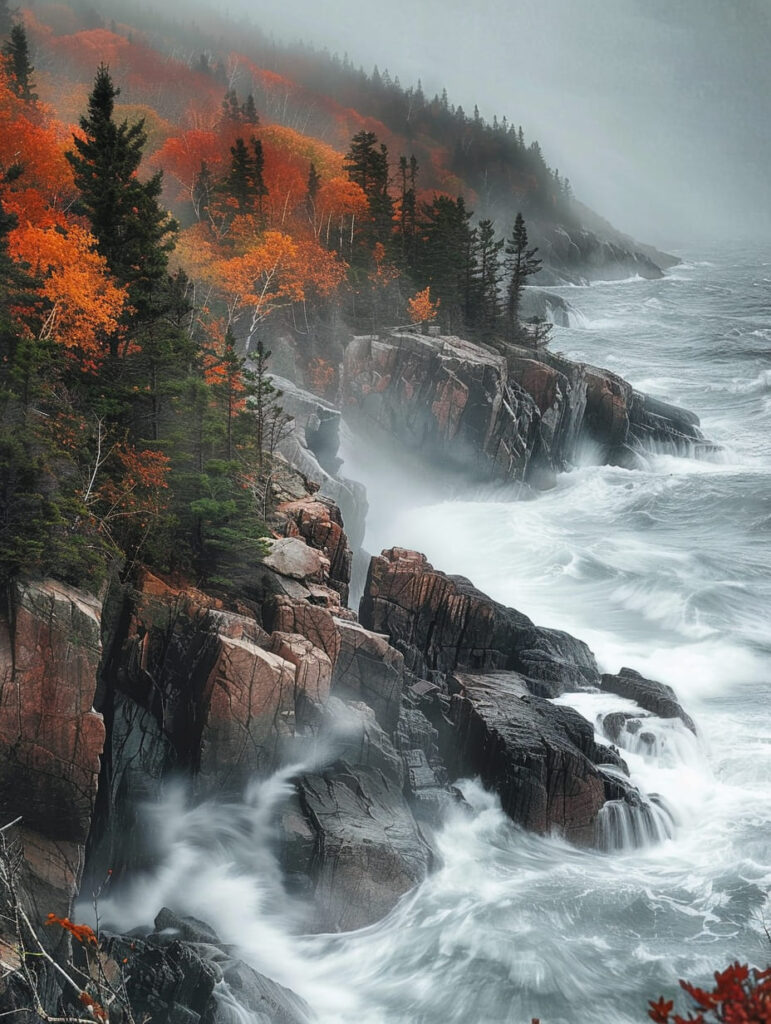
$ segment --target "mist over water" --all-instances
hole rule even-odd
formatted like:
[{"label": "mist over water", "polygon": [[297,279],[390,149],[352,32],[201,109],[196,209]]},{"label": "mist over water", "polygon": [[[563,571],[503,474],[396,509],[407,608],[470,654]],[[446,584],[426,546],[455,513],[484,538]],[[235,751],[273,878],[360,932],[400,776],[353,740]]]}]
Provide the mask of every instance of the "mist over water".
[{"label": "mist over water", "polygon": [[[713,461],[694,461],[650,453],[644,468],[633,471],[595,465],[588,450],[582,467],[560,477],[554,490],[513,502],[511,491],[491,488],[475,492],[413,472],[402,455],[380,455],[348,435],[343,473],[367,484],[371,511],[365,544],[373,552],[394,544],[421,549],[439,569],[469,576],[478,587],[544,625],[565,628],[589,642],[604,670],[628,666],[673,685],[700,729],[696,738],[677,721],[645,720],[651,741],[623,732],[619,740],[633,779],[663,810],[671,837],[634,849],[601,852],[575,849],[559,838],[530,836],[510,823],[495,798],[471,780],[463,788],[473,814],[456,813],[437,837],[442,865],[383,921],[362,931],[334,936],[302,936],[299,911],[283,894],[270,845],[270,820],[290,791],[291,768],[251,790],[241,805],[190,807],[178,796],[156,811],[167,831],[164,860],[155,875],[108,910],[124,924],[148,923],[163,903],[206,919],[252,963],[306,998],[324,1024],[526,1024],[535,1016],[545,1024],[631,1023],[645,1021],[647,998],[677,991],[677,978],[705,979],[735,957],[764,965],[769,958],[767,893],[771,884],[771,624],[771,251],[738,250],[693,256],[659,282],[635,281],[562,290],[574,308],[572,328],[555,329],[552,349],[619,371],[638,387],[697,411],[706,434],[724,447]],[[605,714],[635,706],[611,694],[568,694],[564,698],[600,730]]]}]

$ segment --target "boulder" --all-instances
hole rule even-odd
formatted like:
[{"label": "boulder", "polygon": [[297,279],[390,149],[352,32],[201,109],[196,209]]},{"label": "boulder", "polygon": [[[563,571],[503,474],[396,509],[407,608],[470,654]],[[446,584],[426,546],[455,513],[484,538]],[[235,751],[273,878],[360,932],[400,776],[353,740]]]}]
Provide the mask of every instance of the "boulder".
[{"label": "boulder", "polygon": [[539,692],[551,696],[573,689],[599,685],[599,674],[594,657],[587,646],[564,632],[538,627],[524,614],[495,602],[462,577],[449,576],[434,569],[422,554],[394,547],[371,560],[366,592],[360,605],[360,620],[367,628],[386,635],[392,644],[413,651],[412,667],[420,676],[431,670],[448,673],[460,668],[477,671],[513,669],[531,678]]},{"label": "boulder", "polygon": [[338,695],[354,700],[360,700],[372,707],[381,726],[390,734],[395,729],[399,718],[404,676],[404,657],[390,645],[386,637],[366,629],[357,623],[335,618],[335,623],[340,639],[340,652],[335,664],[333,679],[333,691]]},{"label": "boulder", "polygon": [[209,926],[193,918],[180,917],[164,907],[156,919],[154,932],[145,938],[117,936],[108,941],[107,952],[113,964],[125,964],[126,993],[136,1020],[164,1021],[170,1024],[229,1024],[235,1019],[248,1019],[273,1024],[306,1024],[310,1016],[309,1007],[296,994],[256,971],[222,947],[217,936]]},{"label": "boulder", "polygon": [[452,696],[450,712],[452,730],[445,733],[443,754],[454,775],[479,774],[484,784],[498,793],[504,810],[518,825],[543,834],[556,829],[572,842],[587,846],[595,841],[597,816],[606,800],[623,794],[598,767],[604,764],[620,765],[620,758],[608,748],[596,745],[593,728],[579,713],[530,694],[526,679],[517,673],[496,673],[488,675],[460,675],[461,692]]},{"label": "boulder", "polygon": [[81,878],[85,844],[94,810],[105,731],[103,717],[93,710],[101,651],[100,628],[101,604],[93,596],[52,580],[17,586],[12,595],[13,620],[0,622],[0,801],[4,824],[22,816],[18,834],[24,848],[30,891],[43,918],[50,911],[66,917]]},{"label": "boulder", "polygon": [[265,565],[280,575],[304,582],[312,581],[322,583],[328,575],[330,566],[329,559],[297,537],[286,537],[268,541],[269,553],[262,559]]},{"label": "boulder", "polygon": [[338,591],[342,604],[347,603],[351,572],[352,555],[343,527],[342,517],[339,508],[330,500],[320,496],[282,504],[278,509],[279,514],[286,518],[286,536],[299,537],[309,546],[320,551],[327,558],[329,565],[326,580],[332,588]]},{"label": "boulder", "polygon": [[[317,931],[342,931],[360,928],[378,921],[391,910],[400,897],[423,880],[431,864],[431,854],[402,795],[401,788],[376,769],[350,766],[344,762],[338,762],[320,773],[301,776],[297,784],[299,800],[306,826],[313,838],[312,850],[305,837],[305,872],[309,878],[316,916],[313,925]],[[296,841],[294,867],[300,866],[300,843]]]},{"label": "boulder", "polygon": [[600,683],[601,689],[635,701],[641,708],[660,718],[679,718],[687,728],[696,734],[696,728],[692,719],[684,710],[678,701],[674,690],[665,684],[644,678],[641,674],[630,668],[622,668],[617,675],[603,674]]}]

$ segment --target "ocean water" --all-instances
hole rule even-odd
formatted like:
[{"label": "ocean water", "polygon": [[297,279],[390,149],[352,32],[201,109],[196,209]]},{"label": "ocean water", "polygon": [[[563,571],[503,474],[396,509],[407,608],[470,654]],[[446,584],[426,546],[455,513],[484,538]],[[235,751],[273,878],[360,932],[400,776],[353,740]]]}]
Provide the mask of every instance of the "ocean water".
[{"label": "ocean water", "polygon": [[[367,484],[372,511],[365,543],[371,551],[395,544],[421,549],[439,569],[468,576],[482,590],[530,615],[539,624],[566,629],[590,643],[603,671],[628,666],[674,686],[698,726],[699,738],[673,722],[652,722],[655,744],[621,737],[633,780],[668,809],[671,836],[638,848],[600,852],[574,849],[558,837],[529,836],[509,822],[493,796],[472,779],[463,784],[474,814],[451,817],[437,837],[443,864],[384,920],[362,931],[335,936],[302,936],[270,852],[269,821],[290,790],[291,769],[252,788],[241,805],[189,807],[175,795],[158,811],[165,828],[164,858],[159,870],[105,909],[127,926],[149,922],[163,903],[207,919],[257,967],[306,997],[322,1024],[525,1024],[629,1024],[646,1021],[647,999],[676,993],[678,978],[707,981],[713,972],[736,958],[765,966],[771,955],[765,928],[771,929],[771,691],[771,250],[736,249],[690,254],[660,282],[632,281],[563,290],[572,307],[570,328],[555,328],[552,349],[617,371],[642,390],[697,411],[706,434],[723,448],[713,460],[697,461],[650,453],[644,467],[632,471],[592,464],[592,452],[552,490],[520,501],[505,491],[449,491],[394,453],[377,455],[349,435],[342,472]],[[562,697],[593,722],[631,704],[610,695],[584,694]],[[222,994],[235,1020],[254,1020],[240,1014],[232,994]]]}]

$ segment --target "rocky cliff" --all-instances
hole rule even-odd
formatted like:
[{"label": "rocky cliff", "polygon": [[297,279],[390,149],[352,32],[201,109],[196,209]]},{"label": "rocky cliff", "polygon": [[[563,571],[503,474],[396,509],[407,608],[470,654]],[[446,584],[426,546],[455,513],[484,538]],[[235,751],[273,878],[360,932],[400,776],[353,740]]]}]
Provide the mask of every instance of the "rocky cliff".
[{"label": "rocky cliff", "polygon": [[[551,698],[574,690],[607,689],[639,702],[641,721],[647,712],[692,723],[670,690],[627,669],[602,676],[588,646],[564,632],[539,627],[522,613],[491,600],[468,580],[439,572],[419,553],[394,548],[371,560],[359,617],[347,605],[352,553],[339,507],[306,477],[284,464],[276,476],[275,536],[238,595],[204,593],[183,580],[163,579],[143,569],[128,584],[115,581],[101,600],[49,580],[17,587],[0,634],[0,793],[4,821],[19,817],[29,911],[40,922],[51,912],[66,916],[85,872],[89,891],[110,870],[115,887],[153,867],[157,850],[140,810],[181,776],[195,798],[238,799],[249,779],[268,776],[289,759],[300,762],[291,799],[278,811],[276,854],[289,889],[303,897],[305,929],[330,931],[362,927],[380,918],[430,871],[435,858],[431,835],[449,809],[464,807],[455,781],[476,774],[495,792],[514,823],[542,833],[556,829],[578,844],[596,844],[606,805],[644,808],[616,748],[596,742],[591,724]],[[675,429],[673,420],[606,375],[523,354],[512,371],[502,357],[449,339],[358,339],[359,383],[374,358],[388,379],[381,390],[416,412],[410,430],[425,429],[425,442],[478,453],[516,476],[547,446],[547,427],[552,460],[592,422],[611,447],[627,443],[631,429]],[[222,969],[214,938],[175,918],[171,931],[159,925],[134,941],[136,1001],[186,1019],[226,1020],[218,1000],[225,984],[245,985],[254,1006],[274,1006],[277,1020],[303,1019],[298,1000],[242,964]],[[531,447],[516,455],[525,419],[515,428],[510,396],[516,393],[530,417]],[[414,404],[409,382],[428,389],[428,366],[433,389]],[[327,754],[307,759],[320,740]],[[383,404],[382,416],[400,407]],[[572,406],[564,396],[582,393]]]},{"label": "rocky cliff", "polygon": [[646,451],[663,450],[678,454],[710,452],[713,448],[700,431],[696,415],[640,393],[616,374],[545,351],[509,345],[505,355],[485,346],[454,337],[429,337],[407,331],[384,335],[356,337],[345,352],[342,392],[344,412],[359,428],[375,427],[431,461],[478,477],[526,481],[539,487],[549,482],[554,474],[576,465],[588,443],[601,462],[630,466]]}]

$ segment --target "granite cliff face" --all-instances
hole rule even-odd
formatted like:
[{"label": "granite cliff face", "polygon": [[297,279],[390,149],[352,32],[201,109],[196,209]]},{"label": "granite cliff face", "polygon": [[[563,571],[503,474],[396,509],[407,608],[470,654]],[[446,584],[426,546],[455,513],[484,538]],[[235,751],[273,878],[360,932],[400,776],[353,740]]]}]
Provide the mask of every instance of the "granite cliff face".
[{"label": "granite cliff face", "polygon": [[346,348],[342,388],[344,414],[358,427],[379,429],[427,459],[479,478],[525,481],[540,487],[579,461],[583,449],[590,444],[600,462],[630,466],[646,451],[662,450],[676,454],[706,453],[714,449],[700,431],[696,415],[644,395],[614,373],[570,360],[545,350],[509,346],[505,356],[492,349],[454,337],[429,337],[410,332],[395,332],[387,335],[356,337]]},{"label": "granite cliff face", "polygon": [[102,716],[93,710],[100,654],[100,603],[92,597],[53,580],[17,586],[11,595],[11,615],[0,622],[0,802],[4,823],[21,817],[19,836],[24,851],[27,887],[36,910],[66,914],[82,878],[85,848],[95,804],[105,730]]}]

